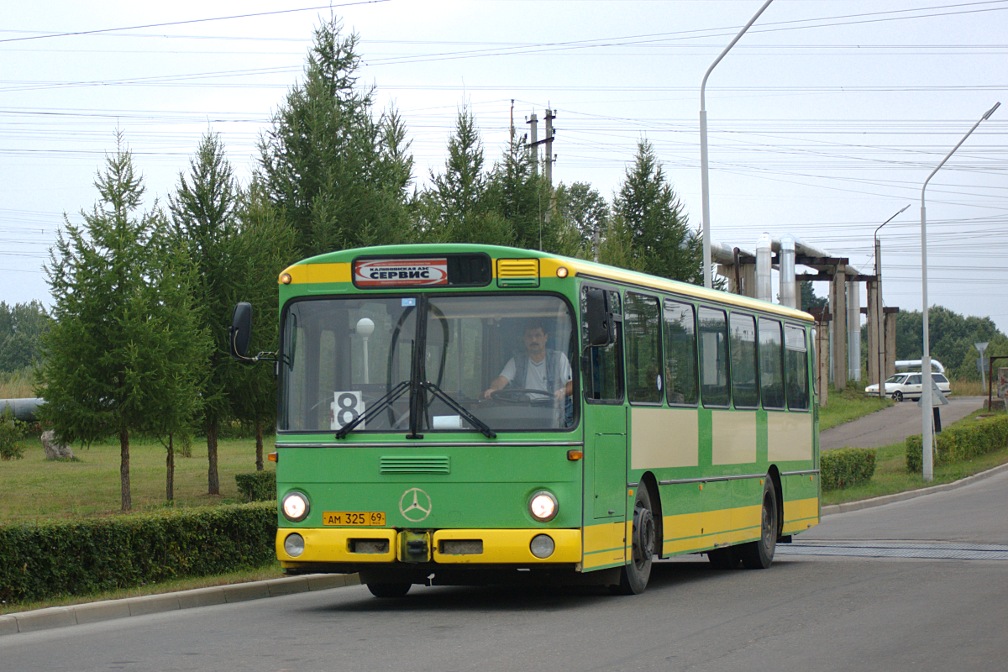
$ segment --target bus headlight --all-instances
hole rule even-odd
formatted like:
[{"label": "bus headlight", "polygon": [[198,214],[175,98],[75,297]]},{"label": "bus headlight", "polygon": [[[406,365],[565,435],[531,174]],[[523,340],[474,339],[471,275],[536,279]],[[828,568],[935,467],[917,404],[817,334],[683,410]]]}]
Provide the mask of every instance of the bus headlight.
[{"label": "bus headlight", "polygon": [[553,519],[558,513],[558,502],[555,496],[547,490],[542,490],[535,493],[531,498],[529,502],[529,510],[533,518],[540,522],[547,522]]},{"label": "bus headlight", "polygon": [[307,496],[300,492],[295,491],[287,494],[283,499],[281,508],[285,517],[292,522],[298,522],[303,520],[307,517],[310,508]]}]

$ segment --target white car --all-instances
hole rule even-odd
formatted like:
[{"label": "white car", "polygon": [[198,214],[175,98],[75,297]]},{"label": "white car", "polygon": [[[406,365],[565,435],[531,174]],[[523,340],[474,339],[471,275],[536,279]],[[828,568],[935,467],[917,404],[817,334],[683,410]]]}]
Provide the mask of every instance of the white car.
[{"label": "white car", "polygon": [[[896,401],[901,401],[905,399],[919,399],[922,393],[922,382],[923,374],[919,372],[901,372],[889,377],[884,383],[884,394]],[[950,383],[943,373],[932,372],[933,379],[939,391],[947,396],[951,394]],[[869,396],[879,396],[879,384],[873,384],[865,388],[865,394]]]}]

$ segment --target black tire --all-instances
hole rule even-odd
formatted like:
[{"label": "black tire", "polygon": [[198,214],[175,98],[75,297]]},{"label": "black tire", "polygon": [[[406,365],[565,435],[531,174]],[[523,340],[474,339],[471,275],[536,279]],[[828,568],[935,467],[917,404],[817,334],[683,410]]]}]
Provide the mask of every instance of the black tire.
[{"label": "black tire", "polygon": [[898,390],[892,393],[891,397],[892,399],[897,402],[902,402],[903,398],[903,393]]},{"label": "black tire", "polygon": [[707,552],[708,559],[714,569],[721,570],[732,570],[739,566],[741,559],[735,547],[725,547],[723,548],[713,549]]},{"label": "black tire", "polygon": [[410,582],[368,582],[366,585],[372,595],[378,598],[400,598],[405,596],[409,591],[412,585]]},{"label": "black tire", "polygon": [[632,556],[629,563],[621,569],[619,591],[626,595],[643,593],[646,588],[650,577],[656,548],[657,529],[648,488],[641,482],[637,489],[634,507],[632,527]]},{"label": "black tire", "polygon": [[739,553],[743,566],[748,569],[768,569],[772,563],[778,536],[779,518],[779,508],[772,480],[768,475],[764,482],[761,512],[760,540],[739,546]]}]

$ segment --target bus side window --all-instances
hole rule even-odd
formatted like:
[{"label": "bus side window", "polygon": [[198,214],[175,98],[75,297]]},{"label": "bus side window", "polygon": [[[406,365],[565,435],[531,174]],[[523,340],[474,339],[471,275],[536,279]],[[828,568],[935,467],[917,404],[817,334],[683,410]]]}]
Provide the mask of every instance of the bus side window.
[{"label": "bus side window", "polygon": [[805,337],[805,331],[802,327],[791,325],[786,325],[785,330],[785,372],[787,387],[787,397],[788,408],[792,410],[807,410],[809,406],[809,382],[807,349]]},{"label": "bus side window", "polygon": [[782,351],[783,347],[781,323],[777,320],[761,317],[758,324],[759,342],[760,383],[761,387],[763,407],[767,409],[783,409],[785,405],[783,363]]},{"label": "bus side window", "polygon": [[643,402],[660,403],[664,386],[663,375],[661,371],[661,343],[660,314],[658,298],[627,291],[625,299],[625,315],[623,321],[626,345],[627,394],[631,402]]},{"label": "bus side window", "polygon": [[[582,361],[582,379],[585,398],[590,401],[607,402],[617,402],[623,400],[622,343],[622,323],[620,318],[622,311],[619,292],[607,290],[610,310],[613,314],[615,323],[615,342],[602,346],[588,346],[587,334],[583,333],[585,346]],[[588,285],[582,288],[582,320],[585,320],[585,310]]]},{"label": "bus side window", "polygon": [[724,310],[705,307],[700,307],[699,314],[700,373],[702,398],[704,407],[727,407],[730,402],[729,378],[727,318]]},{"label": "bus side window", "polygon": [[736,408],[754,408],[758,406],[759,400],[756,360],[757,354],[755,316],[733,311],[730,318],[730,344],[732,396]]},{"label": "bus side window", "polygon": [[666,299],[664,303],[664,320],[663,325],[665,353],[665,383],[668,404],[676,405],[695,405],[698,398],[697,373],[697,350],[694,307],[690,304],[678,302]]}]

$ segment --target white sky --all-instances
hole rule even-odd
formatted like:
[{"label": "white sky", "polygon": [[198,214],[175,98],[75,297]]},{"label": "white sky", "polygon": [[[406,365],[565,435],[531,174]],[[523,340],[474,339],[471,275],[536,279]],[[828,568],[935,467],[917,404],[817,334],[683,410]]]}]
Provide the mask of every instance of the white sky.
[{"label": "white sky", "polygon": [[[759,0],[578,1],[570,0],[397,0],[324,4],[275,0],[178,0],[171,3],[50,1],[6,4],[0,39],[0,297],[9,304],[36,300],[51,303],[43,267],[65,212],[74,222],[97,201],[94,178],[121,128],[151,198],[165,203],[207,129],[221,134],[230,160],[243,184],[254,166],[257,140],[290,87],[300,79],[315,25],[332,10],[361,37],[362,81],[376,85],[380,109],[393,102],[409,128],[419,185],[442,166],[459,107],[468,103],[483,137],[488,165],[499,159],[506,142],[512,108],[519,134],[528,130],[524,120],[535,111],[543,138],[545,108],[557,111],[554,182],[588,181],[609,199],[618,187],[641,137],[650,140],[694,227],[700,222],[699,88],[705,70],[762,4]],[[989,316],[1008,333],[1008,0],[957,2],[950,0],[776,0],[712,73],[707,88],[712,238],[718,243],[753,250],[759,234],[792,235],[872,273],[874,229],[905,206],[912,206],[881,230],[885,304],[911,310],[921,308],[920,252],[921,188],[932,170],[995,101],[1006,102],[962,146],[926,187],[929,301],[966,315]]]}]

